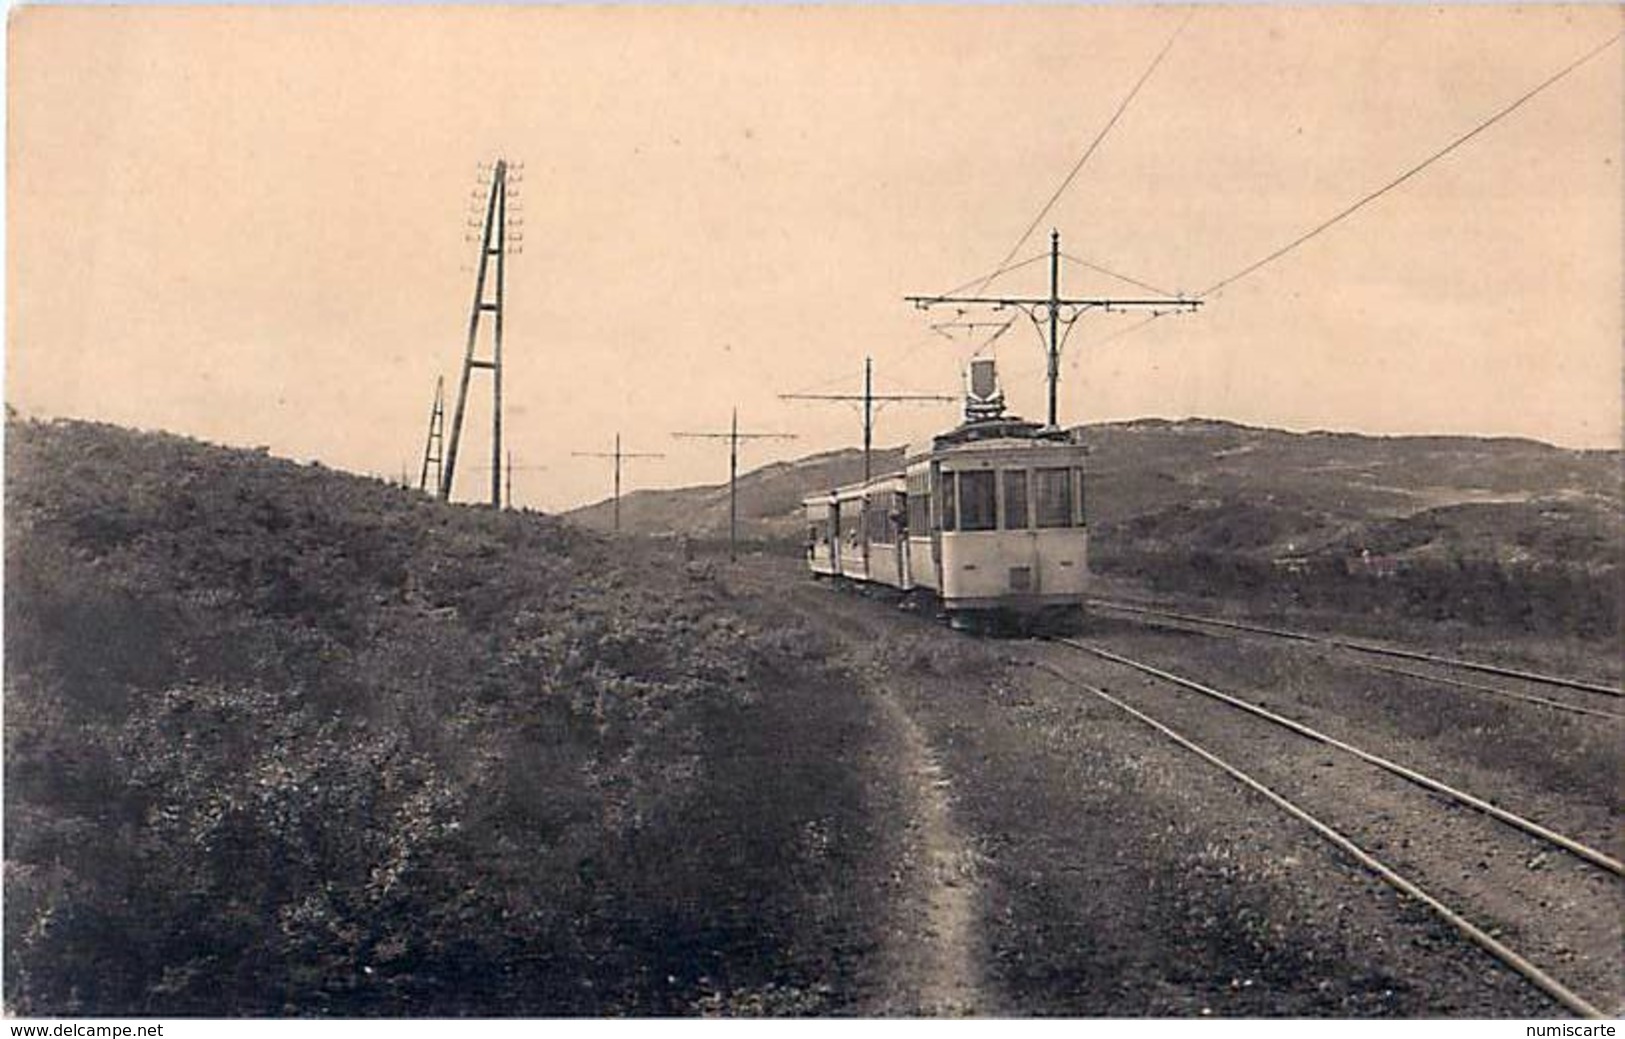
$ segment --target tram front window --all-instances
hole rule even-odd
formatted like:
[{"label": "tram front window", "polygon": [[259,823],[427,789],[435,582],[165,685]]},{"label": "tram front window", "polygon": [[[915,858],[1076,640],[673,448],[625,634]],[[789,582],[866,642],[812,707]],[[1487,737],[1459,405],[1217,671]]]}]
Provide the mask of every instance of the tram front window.
[{"label": "tram front window", "polygon": [[960,526],[963,531],[983,531],[996,529],[995,490],[995,473],[991,471],[972,471],[958,473]]},{"label": "tram front window", "polygon": [[1037,469],[1034,473],[1034,484],[1036,503],[1036,525],[1041,528],[1059,528],[1072,526],[1072,470],[1065,468]]},{"label": "tram front window", "polygon": [[1020,530],[1028,528],[1027,474],[1026,470],[1008,470],[1003,473],[1004,507],[1004,530]]}]

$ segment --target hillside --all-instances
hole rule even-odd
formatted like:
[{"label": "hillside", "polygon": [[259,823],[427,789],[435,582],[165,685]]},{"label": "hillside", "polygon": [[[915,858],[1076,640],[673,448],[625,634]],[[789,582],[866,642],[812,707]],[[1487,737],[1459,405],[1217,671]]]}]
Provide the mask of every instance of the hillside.
[{"label": "hillside", "polygon": [[[396,486],[188,440],[73,422],[8,424],[6,445],[4,1011],[15,1016],[671,1016],[676,1015],[1535,1016],[1550,1009],[1429,922],[1380,897],[1344,858],[1222,783],[1192,782],[1183,753],[1130,718],[1088,703],[1032,662],[1057,648],[962,636],[924,614],[808,580],[796,559],[766,554],[729,567],[648,538],[612,539],[534,514],[442,504]],[[1397,759],[1456,762],[1496,801],[1528,782],[1602,834],[1614,832],[1606,788],[1618,756],[1605,728],[1574,715],[1533,724],[1506,700],[1418,700],[1408,686],[1244,643],[1105,622],[1097,633],[1218,660],[1230,683],[1398,741]],[[1454,611],[1516,591],[1540,623],[1569,623],[1589,584],[1541,597],[1535,585],[1475,584],[1529,573],[1450,563],[1401,575]],[[1162,518],[1114,566],[1180,585],[1253,580],[1248,551],[1157,554],[1152,541],[1218,529],[1202,522],[1170,535]],[[1429,820],[1337,775],[1329,789],[1358,825],[1404,820],[1394,845],[1432,846]],[[1561,923],[1546,909],[1576,891],[1522,849],[1499,859],[1517,883],[1547,882],[1526,917],[1485,917],[1508,929]],[[1313,569],[1276,576],[1301,595],[1377,585]],[[1589,926],[1578,961],[1611,968],[1618,935]],[[1315,777],[1328,774],[1319,746],[1259,762]],[[1569,659],[1616,661],[1608,644],[1551,647],[1487,637]],[[1593,551],[1583,536],[1567,546],[1531,540],[1530,552]],[[1445,512],[1451,534],[1472,545],[1477,529]],[[1459,854],[1432,850],[1446,877],[1459,874]],[[1089,681],[1121,679],[1104,661]]]},{"label": "hillside", "polygon": [[[801,499],[818,488],[827,488],[861,480],[863,472],[862,450],[847,449],[815,455],[795,461],[774,463],[741,475],[738,486],[738,508],[742,538],[790,541],[801,537]],[[729,522],[729,490],[726,484],[663,490],[638,490],[621,498],[621,521],[624,532],[647,534],[681,534],[701,538],[727,537]],[[602,501],[567,513],[569,520],[589,528],[608,532],[613,527],[613,509],[610,501]],[[871,452],[873,471],[879,474],[901,466],[902,448],[885,448]]]},{"label": "hillside", "polygon": [[[839,1011],[827,983],[848,976],[878,913],[868,897],[892,836],[868,825],[865,761],[881,760],[850,681],[829,675],[816,647],[780,618],[772,629],[737,612],[721,583],[648,545],[634,553],[542,516],[445,505],[382,483],[182,439],[78,423],[8,424],[5,645],[5,1010],[18,1015],[557,1015]],[[814,818],[843,853],[814,858],[804,837]]]},{"label": "hillside", "polygon": [[1262,605],[1321,607],[1373,616],[1385,625],[1400,620],[1457,621],[1516,630],[1611,638],[1619,631],[1622,511],[1619,452],[1566,450],[1527,440],[1450,437],[1371,437],[1332,433],[1293,434],[1217,422],[1151,422],[1093,427],[1086,432],[1094,452],[1091,504],[1094,563],[1099,570],[1137,578],[1157,590],[1248,598]]},{"label": "hillside", "polygon": [[[1146,420],[1084,427],[1080,434],[1092,450],[1088,497],[1094,567],[1139,578],[1163,589],[1207,593],[1254,592],[1280,583],[1292,597],[1327,597],[1364,610],[1379,605],[1386,589],[1419,615],[1529,624],[1610,634],[1617,626],[1617,583],[1625,555],[1619,452],[1567,450],[1528,440],[1460,437],[1382,437],[1320,432],[1299,434],[1208,420]],[[798,508],[802,495],[861,477],[861,454],[848,449],[743,474],[739,486],[742,537],[799,544]],[[727,531],[726,486],[638,492],[623,499],[623,523],[628,531],[714,537]],[[567,514],[571,520],[598,527],[608,525],[608,506],[602,503]],[[1531,606],[1527,597],[1490,602],[1508,584],[1528,589],[1542,604]],[[876,453],[876,471],[897,466],[900,448]],[[1469,604],[1461,600],[1460,579],[1476,587]]]},{"label": "hillside", "polygon": [[1517,504],[1549,500],[1577,501],[1617,511],[1621,498],[1619,452],[1566,450],[1527,440],[1456,437],[1374,437],[1342,433],[1294,433],[1191,419],[1183,422],[1146,421],[1085,427],[1084,436],[1092,448],[1095,491],[1091,501],[1092,521],[1105,526],[1172,508],[1210,506],[1212,502],[1251,502],[1271,509],[1301,512],[1321,526],[1402,518],[1442,507]]}]

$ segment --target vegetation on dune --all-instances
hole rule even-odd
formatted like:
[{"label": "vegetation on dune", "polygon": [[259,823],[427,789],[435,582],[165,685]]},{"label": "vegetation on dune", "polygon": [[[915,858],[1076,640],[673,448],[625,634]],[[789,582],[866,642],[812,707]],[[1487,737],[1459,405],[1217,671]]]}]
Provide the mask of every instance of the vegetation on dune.
[{"label": "vegetation on dune", "polygon": [[[1091,565],[1101,572],[1137,578],[1162,593],[1254,598],[1265,607],[1301,606],[1405,620],[1452,621],[1526,632],[1609,639],[1620,630],[1619,583],[1625,558],[1618,533],[1625,510],[1617,451],[1569,450],[1515,438],[1383,437],[1321,432],[1301,434],[1195,419],[1105,423],[1078,430],[1091,452],[1086,498],[1091,527]],[[768,466],[739,478],[740,537],[779,552],[800,552],[804,529],[799,504],[802,496],[861,479],[861,452],[847,450]],[[622,501],[627,529],[714,538],[727,530],[726,486],[636,493]],[[608,524],[607,504],[570,514],[587,525]],[[876,472],[900,466],[900,448],[876,452]]]},{"label": "vegetation on dune", "polygon": [[[799,543],[805,529],[801,500],[811,493],[862,480],[862,451],[846,449],[811,456],[792,462],[772,463],[744,474],[738,481],[738,515],[745,523],[741,536],[782,548]],[[727,537],[729,526],[729,496],[727,484],[671,490],[637,490],[621,498],[623,529],[649,534],[683,534],[713,542]],[[612,502],[602,501],[570,512],[570,520],[592,529],[610,530],[613,517]],[[902,465],[902,448],[881,448],[874,450],[871,461],[875,473],[897,470]]]},{"label": "vegetation on dune", "polygon": [[1411,620],[1460,622],[1525,632],[1609,638],[1618,633],[1621,495],[1618,452],[1566,450],[1526,440],[1455,437],[1378,437],[1324,433],[1294,434],[1222,423],[1150,421],[1090,427],[1085,433],[1093,449],[1091,485],[1092,563],[1099,571],[1136,577],[1162,592],[1250,598],[1262,605],[1298,606]]},{"label": "vegetation on dune", "polygon": [[[404,489],[251,454],[82,423],[10,423],[7,441],[5,991],[8,1011],[23,1014],[595,1014],[828,1008],[829,935],[872,907],[832,899],[876,838],[854,822],[862,795],[843,767],[862,735],[800,715],[803,737],[784,747],[762,734],[780,729],[797,685],[821,676],[821,656],[785,631],[764,632],[730,611],[726,590],[667,555],[636,559],[545,517],[440,505]],[[805,849],[808,820],[837,831],[816,859]]]},{"label": "vegetation on dune", "polygon": [[1590,640],[1616,637],[1620,622],[1620,568],[1616,521],[1597,511],[1569,504],[1463,505],[1435,509],[1398,520],[1343,527],[1333,538],[1302,554],[1281,555],[1285,531],[1320,531],[1311,517],[1224,501],[1199,510],[1184,505],[1095,531],[1090,562],[1098,572],[1134,577],[1158,592],[1246,598],[1263,608],[1307,607],[1400,620],[1451,621],[1527,633],[1573,635]]}]

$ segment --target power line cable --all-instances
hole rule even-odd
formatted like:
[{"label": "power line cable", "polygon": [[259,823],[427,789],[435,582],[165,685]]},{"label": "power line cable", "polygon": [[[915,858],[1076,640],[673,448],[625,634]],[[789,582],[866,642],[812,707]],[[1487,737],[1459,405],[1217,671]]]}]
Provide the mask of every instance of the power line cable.
[{"label": "power line cable", "polygon": [[[1198,298],[1209,298],[1287,254],[1353,214],[1389,191],[1398,187],[1435,162],[1443,158],[1522,106],[1618,42],[1625,33],[1618,33],[1563,68],[1402,174],[1368,194],[1290,242],[1217,282],[1199,294]],[[1154,313],[1148,317],[1095,342],[1093,346],[1097,348],[1137,332],[1166,314]]]},{"label": "power line cable", "polygon": [[1170,292],[1141,280],[1126,275],[1090,261],[1061,252],[1061,258],[1088,269],[1108,276],[1159,295],[1177,297],[1177,293]]},{"label": "power line cable", "polygon": [[[910,359],[926,346],[934,344],[939,333],[933,331],[928,334],[923,334],[903,348],[904,353],[893,363],[901,368],[905,361]],[[802,394],[822,390],[837,384],[849,381],[851,377],[850,372],[844,372],[789,392],[793,394]]]},{"label": "power line cable", "polygon": [[997,342],[1016,322],[1017,316],[1013,316],[1005,322],[988,336],[969,356],[973,358],[980,356],[988,349],[995,346]]},{"label": "power line cable", "polygon": [[[1041,253],[1013,264],[1006,264],[985,275],[978,276],[943,294],[952,295],[979,283],[984,286],[1000,276],[1020,269],[1048,258],[1048,253]],[[900,367],[910,360],[926,346],[931,345],[941,333],[934,330],[931,335],[922,337],[904,349],[904,353],[894,362]],[[850,377],[848,373],[841,373],[794,391],[796,393],[804,393],[822,389],[846,380]]]},{"label": "power line cable", "polygon": [[1136,332],[1157,320],[1167,315],[1168,312],[1156,312],[1145,318],[1121,329],[1095,342],[1092,347],[1098,348],[1107,344]]},{"label": "power line cable", "polygon": [[1003,262],[989,274],[974,278],[941,294],[943,296],[953,296],[973,287],[979,292],[998,277],[1048,258],[1049,253],[1045,252],[1037,254],[1027,259],[1013,264],[1009,263],[1010,258],[1008,255]]},{"label": "power line cable", "polygon": [[1213,295],[1241,279],[1250,275],[1309,241],[1446,156],[1588,62],[1618,41],[1623,34],[1616,34],[1605,42],[1589,51],[1439,150],[1381,187],[1373,191],[1278,249],[1214,284],[1198,295],[1203,298]]},{"label": "power line cable", "polygon": [[[1180,35],[1195,15],[1196,9],[1192,8],[1118,105],[1112,116],[1097,134],[1062,181],[1000,262],[1001,267],[1014,256],[1044,219],[1117,123],[1162,61]],[[956,294],[958,289],[944,295]],[[985,283],[976,290],[985,289]]]}]

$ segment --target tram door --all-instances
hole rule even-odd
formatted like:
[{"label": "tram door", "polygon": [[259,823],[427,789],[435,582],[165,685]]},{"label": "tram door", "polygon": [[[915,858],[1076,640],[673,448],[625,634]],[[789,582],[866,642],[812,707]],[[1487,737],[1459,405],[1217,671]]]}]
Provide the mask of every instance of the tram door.
[{"label": "tram door", "polygon": [[895,496],[897,512],[897,521],[895,526],[896,538],[898,546],[898,577],[899,587],[909,588],[909,552],[908,499],[906,491]]},{"label": "tram door", "polygon": [[935,577],[937,591],[939,595],[945,594],[941,561],[943,520],[944,509],[953,510],[953,504],[948,498],[953,492],[951,478],[945,479],[939,462],[932,461],[930,465],[929,487],[930,491],[929,503],[931,512],[928,518],[931,543],[931,555],[930,564]]},{"label": "tram door", "polygon": [[832,499],[830,513],[830,543],[831,565],[834,574],[843,575],[841,548],[842,533],[838,503]]}]

